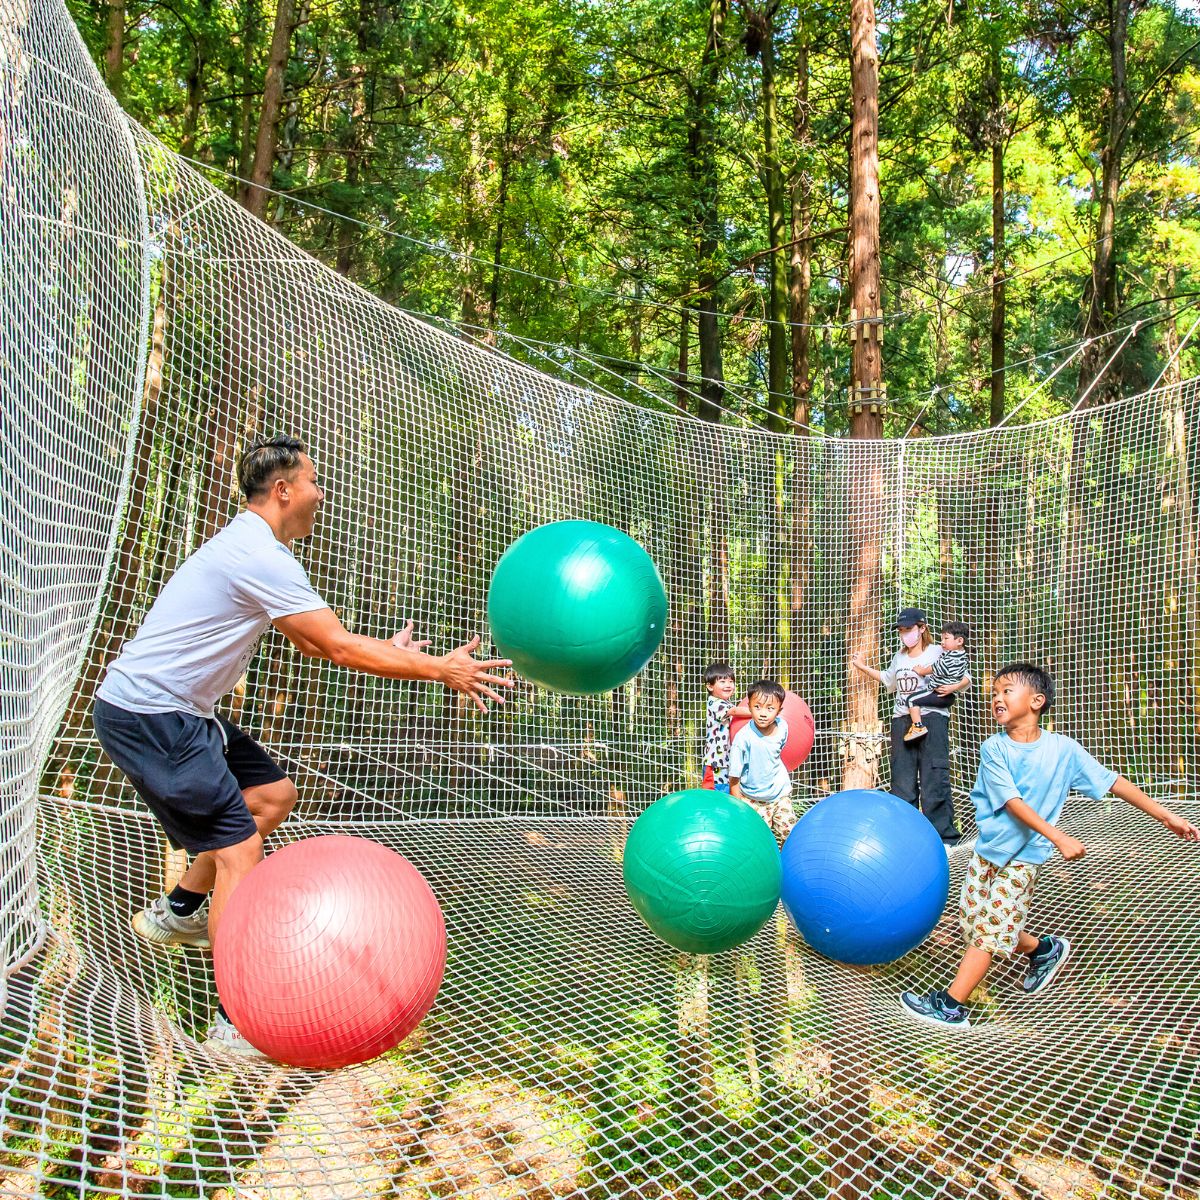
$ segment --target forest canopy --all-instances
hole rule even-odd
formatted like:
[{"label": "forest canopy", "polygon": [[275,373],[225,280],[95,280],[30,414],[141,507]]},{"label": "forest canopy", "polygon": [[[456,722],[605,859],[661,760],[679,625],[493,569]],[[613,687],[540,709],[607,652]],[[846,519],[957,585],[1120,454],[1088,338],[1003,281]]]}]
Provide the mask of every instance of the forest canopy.
[{"label": "forest canopy", "polygon": [[[802,7],[742,0],[403,0],[71,0],[70,8],[109,85],[134,118],[299,245],[383,299],[561,375],[652,406],[674,406],[713,419],[840,435],[848,432],[852,321],[848,265],[852,10],[849,1]],[[1200,310],[1200,118],[1200,13],[1170,0],[903,1],[877,7],[882,348],[886,436],[959,431],[1050,414],[1200,369],[1200,350],[1180,345]]]}]

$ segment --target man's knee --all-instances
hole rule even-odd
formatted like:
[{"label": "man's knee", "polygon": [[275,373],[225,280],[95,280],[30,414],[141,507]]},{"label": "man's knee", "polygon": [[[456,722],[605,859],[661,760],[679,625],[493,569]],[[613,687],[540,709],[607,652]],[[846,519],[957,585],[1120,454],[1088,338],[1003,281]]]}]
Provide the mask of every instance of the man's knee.
[{"label": "man's knee", "polygon": [[298,790],[289,777],[275,782],[246,789],[243,794],[249,809],[256,820],[267,825],[268,829],[272,829],[290,814],[298,799]]},{"label": "man's knee", "polygon": [[258,832],[236,844],[216,849],[211,852],[218,871],[227,871],[237,875],[245,874],[263,859],[263,838]]}]

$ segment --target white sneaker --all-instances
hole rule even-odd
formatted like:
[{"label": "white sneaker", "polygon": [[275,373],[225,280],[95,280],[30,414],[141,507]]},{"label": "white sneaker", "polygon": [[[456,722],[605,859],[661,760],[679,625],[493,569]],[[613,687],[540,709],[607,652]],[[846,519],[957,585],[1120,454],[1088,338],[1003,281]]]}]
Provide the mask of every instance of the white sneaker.
[{"label": "white sneaker", "polygon": [[203,1046],[206,1050],[230,1054],[248,1061],[270,1062],[270,1058],[258,1049],[242,1035],[228,1019],[218,1012],[215,1016]]},{"label": "white sneaker", "polygon": [[211,947],[208,929],[207,910],[206,906],[196,913],[185,917],[176,915],[171,910],[166,895],[159,897],[151,906],[135,914],[131,921],[134,932],[147,941],[156,945],[185,945],[207,949]]}]

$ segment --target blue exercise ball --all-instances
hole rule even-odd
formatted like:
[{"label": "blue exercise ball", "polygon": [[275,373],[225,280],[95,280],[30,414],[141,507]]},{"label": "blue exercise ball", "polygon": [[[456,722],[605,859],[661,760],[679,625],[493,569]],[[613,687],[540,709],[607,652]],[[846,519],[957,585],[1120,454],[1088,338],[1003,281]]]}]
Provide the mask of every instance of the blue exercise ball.
[{"label": "blue exercise ball", "polygon": [[943,843],[932,825],[915,807],[885,791],[851,790],[832,795],[814,805],[797,823],[782,848],[782,902],[794,924],[810,947],[832,960],[850,964],[880,964],[894,961],[920,944],[933,930],[945,909],[949,888],[949,867]]}]

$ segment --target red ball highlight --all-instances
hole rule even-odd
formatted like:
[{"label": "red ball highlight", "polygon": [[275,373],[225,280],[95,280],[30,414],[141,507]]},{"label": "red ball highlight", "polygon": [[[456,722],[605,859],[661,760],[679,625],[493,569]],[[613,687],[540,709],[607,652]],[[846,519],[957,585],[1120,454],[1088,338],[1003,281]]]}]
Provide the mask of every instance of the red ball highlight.
[{"label": "red ball highlight", "polygon": [[[812,750],[815,738],[815,722],[808,704],[796,693],[787,690],[781,714],[788,726],[788,739],[782,754],[782,761],[787,771],[793,771],[805,762]],[[734,717],[731,723],[730,734],[731,740],[747,722],[748,718]]]},{"label": "red ball highlight", "polygon": [[334,1068],[367,1061],[397,1046],[419,1023],[433,1003],[443,978],[446,956],[446,930],[440,907],[424,877],[405,859],[379,843],[345,836],[320,836],[287,845],[264,860],[237,886],[222,916],[213,950],[217,991],[233,1024],[254,1046],[278,1062],[301,1067]]}]

